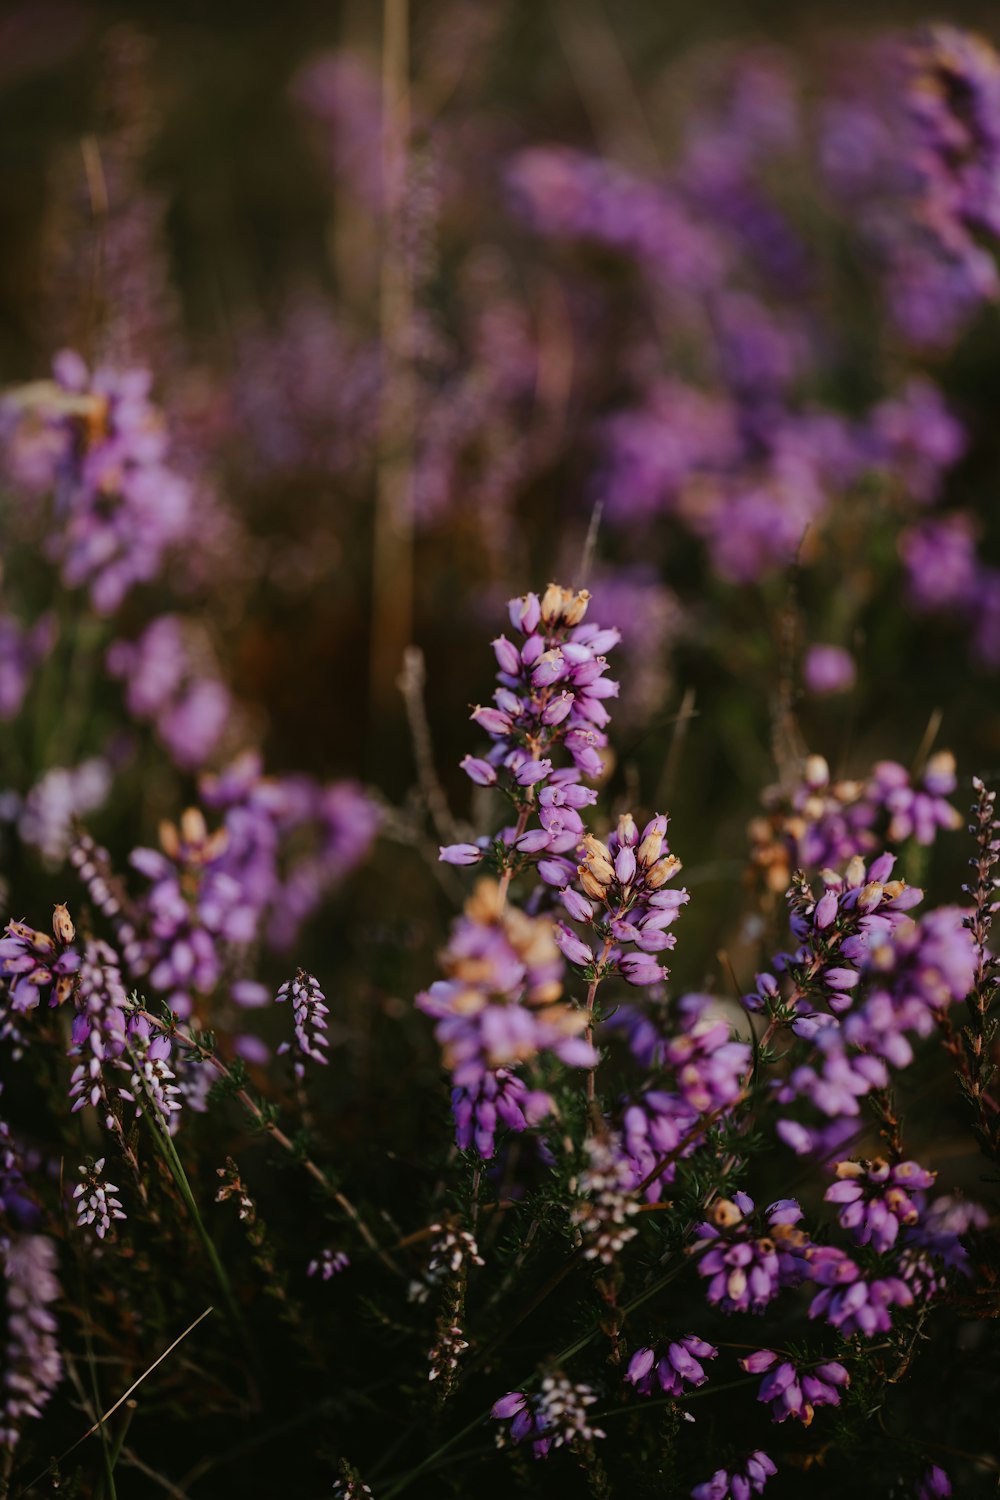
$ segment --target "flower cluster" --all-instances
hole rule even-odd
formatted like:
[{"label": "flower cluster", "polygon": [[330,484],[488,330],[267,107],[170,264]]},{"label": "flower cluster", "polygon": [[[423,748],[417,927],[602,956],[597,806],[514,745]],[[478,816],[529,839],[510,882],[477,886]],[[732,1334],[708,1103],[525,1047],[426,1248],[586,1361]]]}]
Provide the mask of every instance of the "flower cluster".
[{"label": "flower cluster", "polygon": [[[585,1383],[572,1383],[561,1372],[543,1378],[538,1393],[510,1392],[494,1403],[491,1414],[495,1420],[511,1421],[507,1434],[511,1443],[530,1442],[535,1458],[546,1458],[551,1450],[567,1444],[588,1444],[607,1435],[601,1429],[591,1425],[586,1409],[597,1401],[596,1393]],[[505,1440],[503,1433],[497,1433],[497,1442],[501,1447]]]},{"label": "flower cluster", "polygon": [[700,1361],[717,1358],[718,1348],[690,1334],[663,1346],[642,1347],[633,1352],[624,1378],[641,1394],[650,1395],[657,1390],[678,1397],[684,1394],[686,1385],[697,1387],[706,1384],[708,1377]]},{"label": "flower cluster", "polygon": [[124,1220],[126,1216],[120,1201],[115,1195],[119,1190],[116,1185],[103,1179],[105,1160],[103,1157],[89,1165],[80,1167],[79,1172],[83,1180],[73,1190],[73,1197],[76,1202],[77,1225],[93,1225],[97,1236],[102,1239],[109,1233],[113,1220]]},{"label": "flower cluster", "polygon": [[46,1234],[16,1234],[0,1237],[0,1258],[3,1266],[7,1319],[0,1424],[0,1446],[12,1449],[18,1443],[24,1418],[39,1418],[64,1373],[57,1336],[57,1323],[50,1306],[62,1295],[56,1275],[56,1245]]},{"label": "flower cluster", "polygon": [[832,780],[828,764],[822,756],[810,755],[803,764],[800,781],[793,788],[775,787],[764,793],[765,814],[752,820],[749,830],[754,864],[760,869],[767,889],[777,895],[786,893],[794,870],[838,869],[856,856],[869,857],[879,846],[899,846],[911,837],[925,847],[933,843],[939,830],[953,831],[960,826],[961,816],[947,798],[956,788],[955,763],[952,752],[942,751],[930,757],[918,782],[914,783],[903,765],[889,760],[877,762],[867,780]]},{"label": "flower cluster", "polygon": [[440,962],[448,976],[417,996],[416,1005],[437,1020],[436,1035],[457,1089],[478,1090],[483,1073],[525,1062],[548,1050],[568,1065],[589,1068],[597,1064],[596,1050],[580,1036],[587,1023],[586,1013],[562,1003],[562,960],[549,917],[531,917],[504,902],[502,888],[483,878],[456,924]]},{"label": "flower cluster", "polygon": [[[295,1061],[296,1076],[304,1076],[304,1059],[308,1058],[315,1062],[325,1065],[328,1061],[325,1050],[330,1044],[326,1034],[328,1009],[323,992],[315,978],[300,969],[294,978],[285,982],[279,989],[276,998],[277,1002],[292,1001],[296,1045],[299,1055]],[[279,1047],[279,1052],[291,1051],[291,1043],[283,1042]]]},{"label": "flower cluster", "polygon": [[850,1385],[849,1373],[840,1363],[833,1361],[804,1366],[769,1349],[761,1349],[738,1361],[743,1369],[752,1374],[767,1372],[759,1390],[757,1400],[771,1405],[772,1421],[780,1423],[791,1417],[806,1426],[811,1425],[816,1406],[840,1404],[840,1388]]},{"label": "flower cluster", "polygon": [[924,1204],[923,1191],[933,1186],[935,1175],[912,1161],[899,1162],[893,1165],[883,1159],[872,1161],[839,1161],[834,1168],[838,1179],[825,1193],[825,1200],[839,1205],[838,1219],[842,1227],[852,1231],[858,1244],[871,1245],[879,1254],[888,1251],[896,1244],[901,1228],[918,1224]]},{"label": "flower cluster", "polygon": [[[566,959],[588,976],[600,979],[616,971],[632,986],[658,985],[669,973],[656,955],[675,946],[676,938],[668,930],[689,898],[687,890],[664,890],[682,866],[666,845],[667,817],[657,814],[640,832],[632,816],[625,813],[605,843],[588,833],[582,837],[583,862],[575,869],[557,867],[543,873],[552,884],[561,887],[561,900],[571,919],[592,929],[603,946],[597,952],[566,923],[558,923],[556,939]],[[580,890],[569,884],[576,877]]]},{"label": "flower cluster", "polygon": [[692,1500],[750,1500],[750,1495],[763,1493],[767,1479],[776,1472],[776,1466],[766,1453],[758,1449],[749,1454],[740,1468],[718,1469],[709,1480],[696,1486],[691,1492]]},{"label": "flower cluster", "polygon": [[588,1161],[577,1183],[579,1200],[572,1213],[572,1222],[581,1232],[584,1258],[600,1260],[604,1265],[612,1265],[625,1245],[637,1235],[639,1229],[628,1221],[638,1213],[639,1206],[634,1197],[632,1173],[617,1142],[592,1135],[584,1142]]},{"label": "flower cluster", "polygon": [[167,463],[167,439],[161,414],[149,400],[151,377],[149,371],[100,368],[91,373],[79,355],[67,350],[55,362],[54,381],[16,393],[9,399],[30,426],[31,457],[24,442],[18,453],[22,481],[27,480],[29,461],[34,488],[54,490],[56,525],[51,528],[49,546],[67,588],[88,587],[93,609],[100,615],[113,615],[134,585],[152,580],[162,568],[166,552],[186,539],[195,522],[191,486]]},{"label": "flower cluster", "polygon": [[754,1201],[741,1191],[731,1199],[719,1199],[713,1207],[711,1220],[698,1225],[694,1247],[697,1273],[708,1281],[706,1298],[725,1312],[761,1312],[782,1288],[798,1285],[811,1274],[806,1260],[811,1241],[805,1232],[795,1227],[804,1215],[796,1200],[780,1200],[765,1210],[762,1234],[753,1225]]},{"label": "flower cluster", "polygon": [[[594,803],[597,794],[579,779],[600,777],[605,766],[599,752],[608,744],[604,729],[610,717],[604,701],[618,694],[618,684],[607,677],[606,652],[619,641],[619,632],[583,623],[590,595],[550,584],[541,598],[532,593],[509,603],[510,622],[524,641],[519,645],[502,635],[492,643],[500,669],[493,707],[476,706],[471,717],[494,741],[486,758],[467,756],[461,765],[470,779],[483,786],[497,786],[508,793],[518,811],[517,826],[502,830],[494,844],[496,856],[505,869],[544,853],[554,857],[576,849],[585,832],[579,809]],[[490,841],[443,847],[440,858],[455,864],[474,864],[484,857]],[[558,770],[552,758],[560,748],[569,755],[572,765]],[[533,813],[539,826],[528,827]]]}]

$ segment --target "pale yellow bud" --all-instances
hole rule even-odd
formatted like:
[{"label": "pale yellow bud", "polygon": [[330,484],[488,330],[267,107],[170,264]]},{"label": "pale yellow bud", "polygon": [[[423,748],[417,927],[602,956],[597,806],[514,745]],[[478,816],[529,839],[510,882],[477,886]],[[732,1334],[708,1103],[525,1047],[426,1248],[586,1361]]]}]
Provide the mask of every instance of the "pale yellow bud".
[{"label": "pale yellow bud", "polygon": [[633,837],[638,833],[632,813],[625,813],[618,818],[617,833],[621,845],[631,844]]},{"label": "pale yellow bud", "polygon": [[603,900],[607,892],[607,884],[600,881],[592,872],[588,865],[580,865],[577,870],[578,878],[583,889],[588,896],[597,900]]},{"label": "pale yellow bud", "polygon": [[660,860],[646,872],[645,882],[648,889],[658,889],[682,869],[681,861],[675,855],[669,855]]},{"label": "pale yellow bud", "polygon": [[725,1198],[721,1198],[716,1201],[711,1210],[712,1221],[717,1228],[729,1228],[738,1223],[743,1217],[743,1213],[733,1201]]},{"label": "pale yellow bud", "polygon": [[189,845],[200,845],[207,835],[207,828],[204,817],[200,810],[196,808],[188,808],[181,814],[180,828],[181,836],[184,842]]},{"label": "pale yellow bud", "polygon": [[563,612],[566,625],[573,626],[581,623],[586,613],[589,602],[591,596],[587,590],[580,590],[564,607]]},{"label": "pale yellow bud", "polygon": [[159,827],[159,836],[161,847],[166,855],[173,860],[179,858],[181,849],[180,838],[176,826],[168,820],[161,820]]},{"label": "pale yellow bud", "polygon": [[52,927],[55,938],[61,944],[66,945],[72,942],[75,936],[75,927],[65,904],[60,903],[54,906]]},{"label": "pale yellow bud", "polygon": [[809,786],[816,788],[826,786],[830,778],[829,766],[825,758],[815,754],[807,757],[804,770],[804,779]]},{"label": "pale yellow bud", "polygon": [[860,1177],[864,1175],[865,1170],[861,1163],[854,1161],[844,1160],[837,1163],[834,1170],[837,1177],[843,1179],[851,1179]]},{"label": "pale yellow bud", "polygon": [[541,600],[540,606],[542,618],[550,625],[559,622],[562,617],[565,599],[565,592],[559,585],[550,582]]},{"label": "pale yellow bud", "polygon": [[636,851],[637,862],[644,867],[653,866],[659,858],[663,844],[664,836],[661,832],[654,830],[641,841]]},{"label": "pale yellow bud", "polygon": [[846,885],[850,890],[861,885],[865,875],[865,864],[860,855],[854,855],[847,865],[844,877]]}]

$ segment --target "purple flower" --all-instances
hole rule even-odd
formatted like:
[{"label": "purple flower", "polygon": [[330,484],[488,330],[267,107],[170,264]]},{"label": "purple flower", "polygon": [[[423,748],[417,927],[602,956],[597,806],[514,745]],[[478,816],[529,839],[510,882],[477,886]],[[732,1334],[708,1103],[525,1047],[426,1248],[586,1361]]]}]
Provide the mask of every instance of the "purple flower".
[{"label": "purple flower", "polygon": [[0,1422],[0,1445],[12,1449],[17,1445],[25,1418],[39,1418],[64,1373],[57,1338],[57,1323],[49,1307],[62,1293],[55,1273],[57,1261],[56,1248],[50,1237],[34,1234],[14,1234],[0,1237],[0,1255],[4,1271],[7,1324],[2,1376],[3,1406]]},{"label": "purple flower", "polygon": [[720,1469],[715,1472],[710,1480],[696,1486],[691,1492],[692,1500],[748,1500],[752,1493],[762,1494],[768,1478],[776,1472],[776,1466],[762,1450],[754,1450],[745,1460],[741,1468],[729,1470]]},{"label": "purple flower", "polygon": [[[292,1001],[296,1045],[299,1054],[294,1063],[296,1077],[304,1077],[304,1057],[326,1066],[328,1059],[324,1050],[330,1045],[326,1035],[328,1010],[324,995],[316,979],[300,969],[294,978],[283,983],[276,996],[277,1002]],[[283,1041],[278,1048],[279,1054],[291,1051],[291,1044]]]},{"label": "purple flower", "polygon": [[319,1274],[324,1281],[330,1280],[333,1276],[342,1272],[348,1268],[350,1264],[349,1257],[342,1251],[335,1251],[329,1248],[323,1248],[318,1255],[308,1263],[306,1274],[311,1277]]},{"label": "purple flower", "polygon": [[844,648],[833,645],[814,645],[809,648],[804,665],[804,679],[809,692],[818,695],[831,695],[846,692],[855,684],[856,670],[854,660]]},{"label": "purple flower", "polygon": [[103,1239],[111,1229],[112,1220],[124,1220],[126,1216],[120,1201],[115,1195],[119,1190],[114,1184],[102,1178],[105,1161],[103,1157],[88,1166],[81,1166],[78,1171],[83,1179],[74,1190],[72,1195],[76,1202],[77,1226],[93,1225],[97,1236]]},{"label": "purple flower", "polygon": [[539,1123],[551,1113],[554,1107],[552,1097],[540,1090],[529,1090],[524,1081],[506,1067],[482,1072],[474,1085],[454,1088],[452,1092],[452,1110],[456,1126],[456,1142],[461,1149],[475,1148],[483,1159],[492,1159],[496,1148],[496,1132],[500,1125],[519,1133]]},{"label": "purple flower", "polygon": [[773,1421],[780,1423],[791,1417],[807,1426],[812,1422],[815,1408],[821,1405],[840,1405],[839,1387],[846,1387],[851,1382],[847,1370],[837,1362],[803,1366],[789,1359],[782,1360],[772,1350],[762,1349],[738,1361],[746,1371],[754,1374],[767,1372],[758,1392],[758,1401],[771,1404]]},{"label": "purple flower", "polygon": [[943,1469],[936,1465],[931,1465],[922,1477],[917,1493],[917,1500],[940,1500],[940,1497],[949,1497],[953,1493],[951,1483],[947,1474]]},{"label": "purple flower", "polygon": [[651,1395],[658,1389],[668,1394],[679,1397],[684,1394],[686,1385],[698,1387],[706,1383],[708,1378],[700,1361],[717,1358],[718,1349],[693,1335],[689,1334],[666,1345],[640,1348],[633,1353],[624,1378],[642,1394]]},{"label": "purple flower", "polygon": [[809,1313],[810,1318],[821,1316],[845,1338],[857,1333],[866,1338],[891,1331],[892,1323],[890,1310],[893,1306],[910,1307],[914,1299],[910,1289],[901,1278],[893,1276],[865,1280],[857,1264],[835,1246],[813,1246],[808,1251],[808,1278],[820,1284],[821,1289],[810,1302]]},{"label": "purple flower", "polygon": [[883,1158],[870,1162],[840,1161],[835,1168],[838,1181],[825,1192],[825,1200],[839,1205],[838,1218],[842,1227],[852,1231],[858,1244],[871,1244],[878,1253],[885,1253],[895,1244],[902,1226],[912,1226],[918,1223],[925,1200],[923,1191],[933,1185],[935,1175],[909,1160],[891,1166]]},{"label": "purple flower", "polygon": [[564,1375],[558,1373],[544,1377],[538,1393],[509,1392],[494,1404],[490,1415],[497,1421],[510,1421],[507,1438],[511,1443],[530,1442],[535,1458],[545,1458],[552,1449],[577,1441],[588,1443],[606,1436],[602,1430],[591,1426],[587,1414],[587,1408],[597,1400],[596,1394],[586,1384],[569,1382]]},{"label": "purple flower", "polygon": [[764,1234],[754,1232],[751,1222],[755,1204],[746,1194],[737,1193],[734,1200],[719,1199],[713,1207],[713,1222],[703,1222],[696,1231],[697,1274],[708,1280],[707,1299],[727,1313],[752,1311],[761,1312],[783,1287],[796,1286],[810,1274],[805,1260],[810,1243],[808,1234],[794,1227],[803,1214],[795,1200],[778,1201],[765,1210]]}]

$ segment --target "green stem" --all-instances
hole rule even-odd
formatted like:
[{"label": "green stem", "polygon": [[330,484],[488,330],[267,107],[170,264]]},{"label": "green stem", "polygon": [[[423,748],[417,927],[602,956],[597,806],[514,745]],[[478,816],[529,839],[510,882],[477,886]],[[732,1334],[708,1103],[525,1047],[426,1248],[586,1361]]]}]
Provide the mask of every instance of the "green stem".
[{"label": "green stem", "polygon": [[228,1311],[243,1340],[249,1346],[247,1332],[227,1274],[201,1216],[185,1170],[168,1131],[166,1120],[155,1101],[147,1097],[147,1103],[153,1112],[151,1119],[154,1143],[164,1159],[184,1201],[218,1283]]}]

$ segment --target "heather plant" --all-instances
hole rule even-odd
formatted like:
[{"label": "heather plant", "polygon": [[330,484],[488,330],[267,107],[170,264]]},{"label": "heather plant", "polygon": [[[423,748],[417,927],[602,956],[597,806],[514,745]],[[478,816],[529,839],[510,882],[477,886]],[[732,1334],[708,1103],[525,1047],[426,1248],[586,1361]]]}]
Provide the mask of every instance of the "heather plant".
[{"label": "heather plant", "polygon": [[[204,78],[186,32],[174,96],[157,71],[181,32],[113,26],[89,58],[82,138],[54,162],[34,243],[44,297],[0,392],[0,905],[0,1496],[407,1495],[782,1496],[987,1494],[997,1481],[997,967],[991,944],[1000,852],[991,689],[1000,654],[992,494],[1000,63],[991,43],[951,26],[639,57],[627,24],[593,6],[558,6],[559,66],[512,6],[386,2],[376,54],[361,14],[266,61],[281,106],[257,127],[288,178],[267,209],[297,202],[307,265],[274,236],[257,294],[251,256],[222,248],[209,295],[184,236],[235,189],[178,162],[180,77]],[[26,14],[9,66],[65,68],[50,30]],[[217,239],[254,244],[251,214]]]}]

